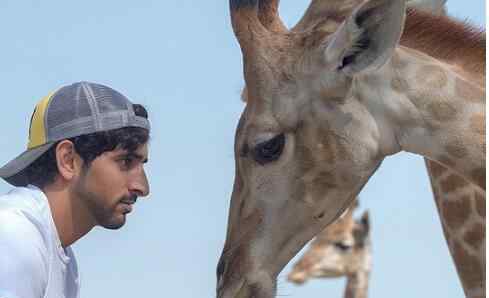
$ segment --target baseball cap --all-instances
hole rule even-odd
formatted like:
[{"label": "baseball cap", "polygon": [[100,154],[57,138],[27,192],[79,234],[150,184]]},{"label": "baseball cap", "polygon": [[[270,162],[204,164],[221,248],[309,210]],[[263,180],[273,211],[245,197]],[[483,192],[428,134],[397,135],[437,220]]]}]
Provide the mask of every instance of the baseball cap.
[{"label": "baseball cap", "polygon": [[126,127],[139,127],[150,130],[150,125],[148,119],[135,115],[132,102],[119,92],[109,87],[99,84],[88,82],[78,82],[59,89],[47,95],[38,102],[31,117],[27,150],[0,168],[0,177],[14,186],[26,186],[28,181],[25,169],[53,146],[57,141],[83,135]]}]

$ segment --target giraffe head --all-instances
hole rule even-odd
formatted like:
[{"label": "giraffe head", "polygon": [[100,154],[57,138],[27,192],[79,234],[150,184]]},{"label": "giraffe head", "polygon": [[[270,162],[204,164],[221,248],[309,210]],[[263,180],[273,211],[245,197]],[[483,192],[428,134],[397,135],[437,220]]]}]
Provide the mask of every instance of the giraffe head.
[{"label": "giraffe head", "polygon": [[353,1],[330,0],[330,11],[323,11],[324,18],[314,28],[301,32],[287,31],[277,17],[276,2],[249,0],[244,1],[230,0],[232,26],[242,48],[246,86],[245,96],[247,104],[239,122],[235,138],[236,173],[230,209],[226,243],[217,270],[217,297],[273,297],[275,293],[275,278],[288,261],[316,234],[340,215],[351,203],[386,155],[399,151],[391,130],[368,112],[353,85],[356,78],[380,68],[388,61],[399,41],[405,17],[405,0],[371,0],[362,4],[346,15],[342,5]]},{"label": "giraffe head", "polygon": [[370,226],[368,212],[364,213],[360,220],[354,220],[351,211],[347,211],[345,215],[340,218],[317,235],[315,239],[311,244],[309,248],[294,266],[292,271],[288,274],[288,280],[297,284],[301,284],[311,278],[352,276],[360,272],[370,272],[371,249],[370,244]]}]

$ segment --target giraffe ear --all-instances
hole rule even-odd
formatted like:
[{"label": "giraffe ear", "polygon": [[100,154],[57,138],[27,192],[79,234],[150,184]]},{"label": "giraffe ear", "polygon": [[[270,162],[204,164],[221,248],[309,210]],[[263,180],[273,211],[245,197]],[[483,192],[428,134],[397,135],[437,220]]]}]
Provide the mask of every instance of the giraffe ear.
[{"label": "giraffe ear", "polygon": [[356,221],[355,226],[353,232],[353,236],[358,246],[362,247],[366,244],[367,244],[369,240],[370,230],[370,224],[369,215],[368,211],[365,211],[359,221]]},{"label": "giraffe ear", "polygon": [[367,211],[365,211],[362,216],[360,220],[360,225],[361,223],[362,227],[366,234],[368,234],[370,230],[370,225],[369,212]]},{"label": "giraffe ear", "polygon": [[403,30],[405,15],[405,0],[371,0],[364,3],[360,6],[347,18],[330,38],[325,50],[324,55],[326,64],[335,66],[339,70],[350,75],[377,69],[386,63],[391,56],[399,41]]}]

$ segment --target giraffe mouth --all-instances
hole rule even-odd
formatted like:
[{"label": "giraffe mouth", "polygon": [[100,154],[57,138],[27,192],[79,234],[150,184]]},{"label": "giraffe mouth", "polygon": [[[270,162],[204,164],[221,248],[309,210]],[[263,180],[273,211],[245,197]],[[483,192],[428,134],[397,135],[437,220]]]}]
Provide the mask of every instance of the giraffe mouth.
[{"label": "giraffe mouth", "polygon": [[343,276],[344,276],[344,274],[340,272],[337,272],[327,271],[322,270],[314,275],[317,277],[328,278],[339,278]]}]

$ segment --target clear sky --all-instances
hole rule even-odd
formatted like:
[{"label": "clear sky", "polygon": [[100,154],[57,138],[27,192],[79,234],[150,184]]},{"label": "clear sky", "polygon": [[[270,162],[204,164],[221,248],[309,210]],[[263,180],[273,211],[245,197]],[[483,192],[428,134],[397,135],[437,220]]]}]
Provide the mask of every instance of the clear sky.
[{"label": "clear sky", "polygon": [[[240,51],[231,29],[227,1],[148,1],[67,1],[1,0],[0,5],[0,34],[2,38],[0,62],[1,101],[4,105],[0,110],[0,163],[5,163],[26,148],[29,117],[37,100],[59,86],[81,80],[93,81],[109,85],[148,107],[153,127],[149,163],[147,167],[152,192],[149,198],[138,201],[125,226],[118,231],[95,229],[74,245],[82,280],[82,297],[177,297],[182,298],[215,297],[215,267],[224,242],[229,202],[234,172],[233,145],[234,130],[243,107],[238,97],[243,83]],[[407,154],[400,154],[387,159],[361,193],[361,209],[369,209],[371,214],[373,241],[373,268],[370,297],[464,297],[445,244],[421,158]],[[291,297],[342,297],[345,280],[317,280],[300,287],[289,284],[284,278],[290,269],[290,263],[279,276],[279,294]],[[484,0],[448,0],[449,13],[460,18],[468,18],[481,27],[485,25]],[[308,0],[282,0],[281,14],[288,25],[294,24],[308,5]],[[1,194],[11,187],[2,181],[0,185]]]}]

